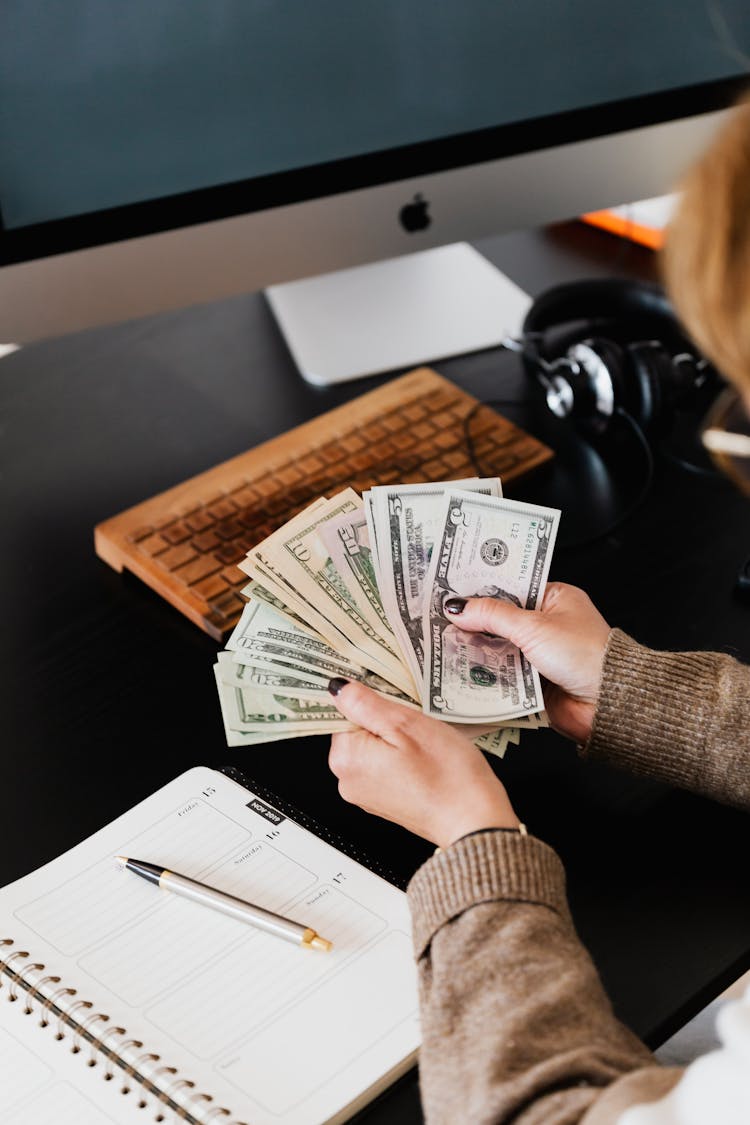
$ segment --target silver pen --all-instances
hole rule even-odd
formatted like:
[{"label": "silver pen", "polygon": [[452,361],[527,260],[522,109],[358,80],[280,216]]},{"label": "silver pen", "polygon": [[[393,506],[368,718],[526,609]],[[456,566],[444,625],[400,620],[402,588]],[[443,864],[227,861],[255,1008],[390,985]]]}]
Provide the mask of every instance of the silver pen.
[{"label": "silver pen", "polygon": [[315,930],[194,880],[154,864],[117,855],[116,860],[127,869],[164,889],[235,918],[305,948],[328,951],[333,948],[333,943],[319,936]]}]

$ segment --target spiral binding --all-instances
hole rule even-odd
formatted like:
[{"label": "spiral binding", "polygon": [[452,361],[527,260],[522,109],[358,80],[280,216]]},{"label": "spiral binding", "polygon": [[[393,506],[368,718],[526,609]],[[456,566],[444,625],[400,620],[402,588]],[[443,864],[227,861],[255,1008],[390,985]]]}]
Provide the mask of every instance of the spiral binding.
[{"label": "spiral binding", "polygon": [[[36,1004],[40,1028],[56,1027],[55,1040],[70,1038],[73,1054],[83,1053],[88,1067],[103,1066],[103,1080],[112,1081],[120,1074],[122,1081],[120,1093],[126,1096],[137,1088],[139,1109],[152,1108],[154,1122],[165,1122],[167,1112],[194,1125],[207,1125],[211,1122],[223,1125],[246,1125],[231,1115],[227,1108],[215,1105],[212,1097],[195,1089],[195,1083],[179,1075],[176,1068],[162,1064],[160,1056],[145,1050],[142,1042],[127,1035],[126,1028],[109,1025],[111,1017],[95,1010],[91,1001],[77,999],[77,990],[61,984],[61,978],[45,971],[46,965],[31,961],[28,950],[14,949],[15,941],[10,938],[0,938],[0,1001],[3,988],[7,989],[6,1000],[12,1003],[24,998],[23,1014],[32,1015]],[[123,1055],[130,1048],[141,1052],[130,1063]],[[83,1045],[88,1045],[89,1051],[83,1052]]]}]

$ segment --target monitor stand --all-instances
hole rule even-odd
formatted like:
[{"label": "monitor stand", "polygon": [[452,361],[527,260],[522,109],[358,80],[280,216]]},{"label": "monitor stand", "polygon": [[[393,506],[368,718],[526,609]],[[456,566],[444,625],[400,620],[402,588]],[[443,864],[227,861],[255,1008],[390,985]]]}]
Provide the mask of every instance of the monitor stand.
[{"label": "monitor stand", "polygon": [[407,368],[445,357],[498,346],[507,335],[518,333],[532,299],[469,244],[459,243],[271,287],[264,291],[302,377],[312,384],[324,386],[389,371]]}]

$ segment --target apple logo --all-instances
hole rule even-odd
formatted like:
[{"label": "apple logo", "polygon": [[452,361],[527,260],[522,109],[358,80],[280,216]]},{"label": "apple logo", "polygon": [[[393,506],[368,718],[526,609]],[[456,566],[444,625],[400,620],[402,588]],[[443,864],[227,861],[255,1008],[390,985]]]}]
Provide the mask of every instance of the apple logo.
[{"label": "apple logo", "polygon": [[399,213],[399,217],[401,224],[406,231],[410,233],[418,232],[427,229],[431,224],[431,217],[428,212],[429,204],[420,193],[416,193],[412,201],[402,207]]}]

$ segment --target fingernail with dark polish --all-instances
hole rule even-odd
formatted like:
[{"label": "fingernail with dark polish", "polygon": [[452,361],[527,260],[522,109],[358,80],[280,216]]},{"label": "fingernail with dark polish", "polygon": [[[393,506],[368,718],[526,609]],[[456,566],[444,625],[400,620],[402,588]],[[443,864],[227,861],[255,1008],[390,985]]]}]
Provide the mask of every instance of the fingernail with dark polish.
[{"label": "fingernail with dark polish", "polygon": [[328,685],[328,690],[333,696],[337,696],[339,693],[350,681],[344,678],[338,677],[330,678]]},{"label": "fingernail with dark polish", "polygon": [[463,612],[466,604],[466,600],[461,598],[450,598],[445,601],[444,606],[445,611],[450,614],[455,616]]}]

